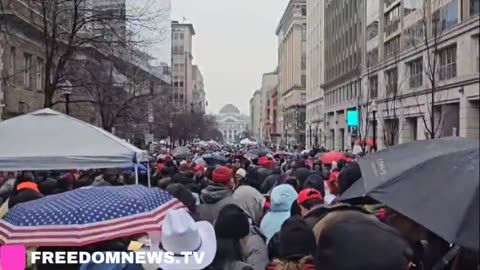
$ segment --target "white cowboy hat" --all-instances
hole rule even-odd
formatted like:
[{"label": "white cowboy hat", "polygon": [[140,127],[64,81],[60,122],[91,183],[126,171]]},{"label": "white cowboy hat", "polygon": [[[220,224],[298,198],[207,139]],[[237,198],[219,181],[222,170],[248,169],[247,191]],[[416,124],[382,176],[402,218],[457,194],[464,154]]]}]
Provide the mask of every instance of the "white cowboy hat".
[{"label": "white cowboy hat", "polygon": [[[213,260],[215,256],[217,247],[215,233],[213,226],[209,222],[205,221],[195,222],[188,212],[183,208],[168,211],[162,226],[160,250],[164,252],[173,252],[175,261],[176,262],[168,264],[163,262],[159,265],[162,270],[193,270],[202,269],[208,266]],[[181,252],[197,252],[204,255],[203,259],[199,264],[192,255],[187,262],[185,261]]]}]

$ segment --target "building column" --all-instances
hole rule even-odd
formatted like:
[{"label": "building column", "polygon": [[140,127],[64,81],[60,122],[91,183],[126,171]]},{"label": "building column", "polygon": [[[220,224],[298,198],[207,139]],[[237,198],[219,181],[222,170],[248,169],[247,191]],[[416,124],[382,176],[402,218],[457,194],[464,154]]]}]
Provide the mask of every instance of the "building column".
[{"label": "building column", "polygon": [[479,135],[480,126],[479,121],[480,105],[479,107],[480,101],[476,100],[477,101],[469,101],[463,96],[460,101],[460,128],[459,135],[462,137],[471,138],[469,139],[479,140],[480,136]]}]

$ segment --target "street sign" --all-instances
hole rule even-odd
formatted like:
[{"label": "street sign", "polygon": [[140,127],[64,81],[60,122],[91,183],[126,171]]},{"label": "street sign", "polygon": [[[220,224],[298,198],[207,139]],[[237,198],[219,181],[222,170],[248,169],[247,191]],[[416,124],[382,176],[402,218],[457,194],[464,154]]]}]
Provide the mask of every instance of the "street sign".
[{"label": "street sign", "polygon": [[357,110],[348,110],[347,113],[347,126],[353,126],[358,127],[359,125],[359,115]]}]

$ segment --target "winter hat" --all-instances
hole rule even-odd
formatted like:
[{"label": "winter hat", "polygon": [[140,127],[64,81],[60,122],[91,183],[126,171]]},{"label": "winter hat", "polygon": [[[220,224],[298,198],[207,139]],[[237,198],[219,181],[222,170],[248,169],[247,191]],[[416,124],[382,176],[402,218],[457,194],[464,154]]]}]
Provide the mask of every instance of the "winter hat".
[{"label": "winter hat", "polygon": [[243,178],[245,178],[247,173],[246,172],[244,169],[241,168],[236,171],[236,175],[239,175]]},{"label": "winter hat", "polygon": [[266,157],[260,157],[258,161],[258,165],[259,165],[265,168],[269,169],[273,168],[273,160],[270,159]]},{"label": "winter hat", "polygon": [[[382,222],[364,217],[358,217],[354,219],[344,220],[328,226],[324,230],[320,236],[318,242],[318,248],[315,255],[317,265],[321,265],[323,270],[354,270],[358,269],[381,270],[406,270],[408,266],[413,253],[405,239],[395,230]],[[353,256],[344,257],[353,254]]]},{"label": "winter hat", "polygon": [[232,171],[230,168],[223,166],[219,166],[213,171],[212,176],[212,180],[215,182],[219,183],[226,184],[230,182],[232,177]]},{"label": "winter hat", "polygon": [[217,218],[214,224],[215,231],[218,238],[231,239],[237,240],[245,237],[249,235],[250,229],[250,225],[247,214],[239,207],[233,204],[228,204],[221,209]]},{"label": "winter hat", "polygon": [[297,203],[301,205],[310,200],[316,199],[317,200],[323,200],[323,197],[321,193],[317,190],[313,188],[309,188],[302,190],[299,194],[297,199]]},{"label": "winter hat", "polygon": [[324,198],[325,194],[325,186],[324,181],[321,175],[314,173],[307,177],[307,178],[303,185],[303,189],[309,188],[313,188],[317,190],[321,193]]},{"label": "winter hat", "polygon": [[280,246],[279,250],[280,256],[283,259],[297,260],[305,256],[313,255],[317,246],[315,241],[315,237],[313,231],[301,217],[296,216],[292,216],[284,222],[281,228],[279,238],[280,236]]}]

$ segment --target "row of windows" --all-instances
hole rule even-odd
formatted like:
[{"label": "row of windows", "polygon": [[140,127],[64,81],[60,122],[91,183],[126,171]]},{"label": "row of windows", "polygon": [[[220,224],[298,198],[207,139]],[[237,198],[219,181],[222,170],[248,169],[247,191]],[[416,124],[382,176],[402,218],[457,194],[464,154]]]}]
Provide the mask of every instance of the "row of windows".
[{"label": "row of windows", "polygon": [[178,33],[174,32],[173,35],[173,39],[175,40],[179,40],[177,39],[183,40],[185,35],[184,34],[183,32]]},{"label": "row of windows", "polygon": [[360,81],[356,81],[351,83],[330,91],[325,93],[325,103],[327,106],[336,104],[356,99],[361,90],[361,83]]},{"label": "row of windows", "polygon": [[[438,69],[437,74],[440,81],[451,79],[457,76],[457,47],[455,45],[439,50],[437,57],[438,61]],[[409,87],[414,88],[421,87],[423,84],[424,65],[422,56],[405,64],[407,69]],[[391,96],[397,93],[398,89],[398,71],[396,67],[388,70],[384,73],[386,88],[386,92],[387,96]],[[378,75],[368,77],[368,90],[370,99],[378,98]]]},{"label": "row of windows", "polygon": [[12,78],[11,83],[15,83],[15,77],[21,73],[23,74],[23,84],[25,88],[32,89],[42,90],[45,73],[45,68],[43,58],[37,57],[34,64],[34,58],[32,54],[25,52],[23,55],[23,65],[21,68],[17,67],[17,52],[16,47],[12,46],[10,49],[10,60],[9,73]]}]

